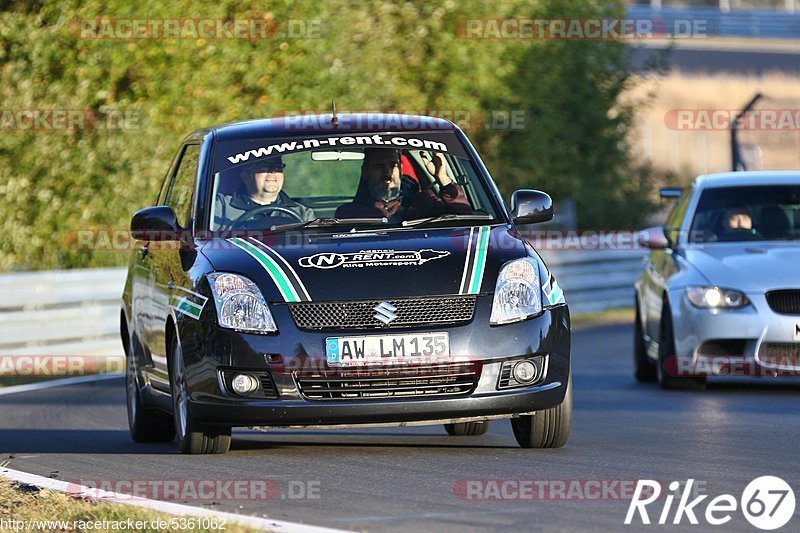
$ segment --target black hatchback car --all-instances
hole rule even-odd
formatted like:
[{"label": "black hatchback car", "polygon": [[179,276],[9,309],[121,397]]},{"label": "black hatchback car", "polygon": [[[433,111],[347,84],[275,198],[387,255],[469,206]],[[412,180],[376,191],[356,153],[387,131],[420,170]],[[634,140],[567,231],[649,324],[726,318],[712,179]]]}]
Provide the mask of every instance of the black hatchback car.
[{"label": "black hatchback car", "polygon": [[126,385],[129,428],[135,442],[176,440],[183,453],[225,453],[230,447],[232,427],[310,427],[443,424],[450,435],[483,435],[492,419],[510,418],[516,440],[524,448],[560,447],[567,441],[571,425],[570,318],[562,290],[539,255],[522,236],[517,226],[550,220],[553,212],[550,196],[536,190],[515,191],[509,211],[473,146],[457,126],[446,120],[406,115],[354,114],[253,120],[200,129],[185,137],[169,169],[154,205],[134,214],[130,229],[138,247],[131,257],[121,312],[121,334],[127,357]]}]

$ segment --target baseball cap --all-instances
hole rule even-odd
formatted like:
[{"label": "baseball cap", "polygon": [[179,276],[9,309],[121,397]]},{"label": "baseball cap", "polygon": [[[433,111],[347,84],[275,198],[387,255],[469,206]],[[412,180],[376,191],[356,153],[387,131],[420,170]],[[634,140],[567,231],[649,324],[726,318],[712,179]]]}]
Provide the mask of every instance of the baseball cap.
[{"label": "baseball cap", "polygon": [[282,171],[285,167],[281,157],[276,157],[261,161],[253,164],[251,168],[252,172],[266,171],[273,172],[278,171]]}]

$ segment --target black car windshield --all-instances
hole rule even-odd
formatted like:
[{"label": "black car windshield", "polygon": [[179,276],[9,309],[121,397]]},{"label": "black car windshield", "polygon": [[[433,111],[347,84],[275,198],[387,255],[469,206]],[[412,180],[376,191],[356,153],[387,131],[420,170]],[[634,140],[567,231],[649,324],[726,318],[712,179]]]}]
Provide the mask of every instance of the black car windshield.
[{"label": "black car windshield", "polygon": [[492,194],[459,140],[452,132],[432,132],[375,133],[323,135],[316,137],[278,138],[226,141],[217,143],[211,204],[212,219],[210,225],[212,231],[238,229],[278,231],[301,227],[363,226],[406,227],[418,225],[475,225],[499,218]]},{"label": "black car windshield", "polygon": [[785,240],[794,240],[800,238],[800,185],[774,185],[772,186],[749,186],[705,189],[702,193],[690,228],[689,241],[698,243]]}]

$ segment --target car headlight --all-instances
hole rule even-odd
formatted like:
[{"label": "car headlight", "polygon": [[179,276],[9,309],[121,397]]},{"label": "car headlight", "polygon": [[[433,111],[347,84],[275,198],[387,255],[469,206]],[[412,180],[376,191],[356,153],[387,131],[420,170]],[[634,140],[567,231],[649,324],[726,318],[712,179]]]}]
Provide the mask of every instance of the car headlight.
[{"label": "car headlight", "polygon": [[711,286],[694,286],[686,288],[686,295],[691,304],[699,308],[722,309],[726,309],[740,308],[747,305],[748,301],[745,295],[739,291]]},{"label": "car headlight", "polygon": [[216,272],[207,275],[214,298],[217,312],[218,322],[221,327],[249,332],[268,333],[277,332],[277,327],[261,292],[252,281],[242,276],[234,274]]},{"label": "car headlight", "polygon": [[531,258],[523,258],[508,262],[501,268],[496,284],[490,320],[490,324],[494,325],[505,324],[520,321],[542,312],[542,303],[537,262]]}]

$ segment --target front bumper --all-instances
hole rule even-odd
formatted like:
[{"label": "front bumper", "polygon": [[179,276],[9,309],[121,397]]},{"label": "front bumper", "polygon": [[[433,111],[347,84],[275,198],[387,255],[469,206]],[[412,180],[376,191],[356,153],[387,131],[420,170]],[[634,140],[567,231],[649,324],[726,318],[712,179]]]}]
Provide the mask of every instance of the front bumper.
[{"label": "front bumper", "polygon": [[685,375],[738,376],[780,376],[789,377],[800,376],[800,333],[800,316],[778,314],[770,308],[763,293],[747,293],[750,304],[741,309],[729,310],[696,309],[686,298],[684,288],[671,292],[671,301],[680,303],[673,306],[673,321],[679,370]]},{"label": "front bumper", "polygon": [[[213,324],[185,321],[178,325],[184,354],[192,417],[204,425],[250,426],[343,425],[400,423],[509,416],[555,407],[563,401],[570,373],[570,329],[568,307],[560,306],[546,310],[540,316],[518,323],[500,326],[488,326],[492,295],[481,295],[478,300],[472,322],[459,326],[402,329],[402,333],[436,331],[445,331],[449,334],[451,354],[458,361],[470,361],[480,368],[480,376],[472,392],[455,396],[393,397],[325,400],[309,400],[302,395],[297,385],[297,368],[326,369],[324,347],[326,338],[340,333],[299,330],[295,328],[286,305],[273,305],[273,314],[281,329],[278,335],[243,334],[220,329]],[[248,370],[254,372],[270,372],[278,399],[241,398],[229,392],[220,379],[219,369]],[[546,360],[546,374],[532,386],[500,390],[497,385],[503,361],[538,355]]]}]

